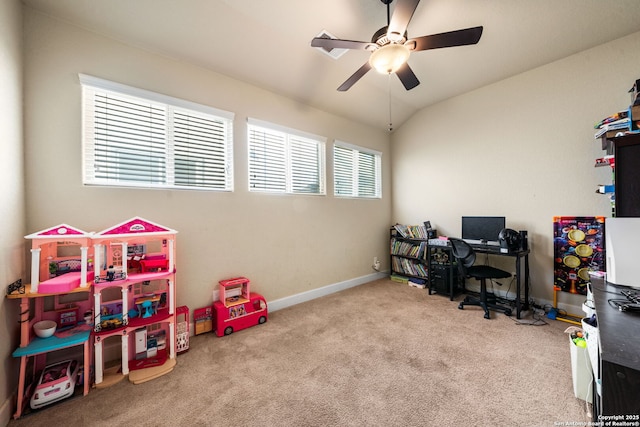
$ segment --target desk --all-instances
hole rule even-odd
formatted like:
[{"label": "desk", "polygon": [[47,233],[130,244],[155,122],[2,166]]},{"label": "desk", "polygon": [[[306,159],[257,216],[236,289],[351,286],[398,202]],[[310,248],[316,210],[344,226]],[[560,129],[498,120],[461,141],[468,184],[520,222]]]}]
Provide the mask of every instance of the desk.
[{"label": "desk", "polygon": [[[640,415],[640,347],[640,313],[624,313],[608,303],[610,299],[625,300],[624,296],[620,294],[620,290],[629,290],[629,288],[621,287],[610,284],[599,278],[591,278],[591,287],[595,305],[599,334],[599,355],[601,390],[601,396],[594,395],[595,408],[594,413],[594,421],[598,416],[629,415]],[[640,421],[638,418],[625,418],[622,420]]]},{"label": "desk", "polygon": [[[502,252],[499,247],[487,245],[474,245],[473,248],[476,254],[485,254],[489,255],[513,257],[514,258],[516,274],[516,318],[520,320],[522,310],[529,310],[529,257],[530,250],[527,249],[509,252]],[[427,254],[428,254],[429,280],[431,286],[432,267],[431,252],[434,249],[439,249],[448,253],[451,260],[455,259],[451,253],[451,245],[447,240],[446,245],[428,245]],[[449,275],[449,294],[451,300],[456,292],[453,269],[457,268],[455,264],[451,262],[449,264],[450,273]],[[523,281],[524,283],[524,303],[521,298],[521,290]],[[524,281],[522,279],[522,265],[524,262]],[[429,292],[431,294],[432,290],[430,285]]]}]

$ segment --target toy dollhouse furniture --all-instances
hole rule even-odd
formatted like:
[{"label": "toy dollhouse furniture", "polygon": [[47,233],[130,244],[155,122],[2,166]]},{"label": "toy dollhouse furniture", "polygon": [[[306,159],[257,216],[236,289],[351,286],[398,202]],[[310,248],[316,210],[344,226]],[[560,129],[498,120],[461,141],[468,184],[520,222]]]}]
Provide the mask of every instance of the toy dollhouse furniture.
[{"label": "toy dollhouse furniture", "polygon": [[[31,259],[31,269],[32,283],[25,285],[24,293],[14,292],[8,294],[7,299],[20,299],[20,346],[12,353],[13,357],[20,358],[20,368],[15,419],[22,415],[28,402],[28,384],[36,382],[36,373],[47,365],[47,356],[60,350],[68,352],[75,347],[81,347],[81,352],[75,356],[83,362],[83,395],[88,394],[90,385],[91,347],[91,326],[86,324],[79,318],[78,313],[90,309],[92,288],[91,289],[92,273],[88,272],[90,261],[90,234],[66,225],[60,225],[24,237],[32,240]],[[41,320],[54,320],[59,327],[52,337],[42,338],[35,336],[32,325]],[[68,268],[60,269],[63,264]]]},{"label": "toy dollhouse furniture", "polygon": [[219,282],[219,300],[227,307],[248,302],[250,293],[250,280],[244,277],[232,278],[234,279],[223,280]]},{"label": "toy dollhouse furniture", "polygon": [[189,308],[186,306],[180,306],[176,308],[177,327],[176,327],[177,353],[181,353],[187,351],[189,348],[189,335],[190,331],[189,324]]},{"label": "toy dollhouse furniture", "polygon": [[[139,384],[170,372],[175,365],[176,343],[175,248],[176,231],[144,219],[136,217],[93,235],[95,276],[94,291],[95,337],[95,387],[106,387],[128,375],[130,381]],[[113,342],[113,337],[121,343],[121,369],[105,372],[104,344],[107,339]],[[107,280],[107,271],[111,268],[115,271],[115,280]],[[145,264],[145,260],[151,260],[152,264]],[[129,262],[135,257],[137,262]],[[108,318],[103,318],[104,313]]]},{"label": "toy dollhouse furniture", "polygon": [[209,332],[213,330],[213,306],[206,306],[208,307],[199,308],[194,310],[194,321],[195,329],[194,334],[197,335],[204,333]]}]

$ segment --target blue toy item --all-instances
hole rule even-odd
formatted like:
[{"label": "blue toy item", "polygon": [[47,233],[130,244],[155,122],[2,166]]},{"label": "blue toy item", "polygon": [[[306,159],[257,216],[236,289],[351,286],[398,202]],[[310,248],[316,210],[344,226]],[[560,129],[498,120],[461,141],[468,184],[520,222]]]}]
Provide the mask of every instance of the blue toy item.
[{"label": "blue toy item", "polygon": [[152,301],[148,300],[147,301],[143,301],[141,305],[142,307],[143,315],[142,313],[142,318],[147,318],[152,316]]}]

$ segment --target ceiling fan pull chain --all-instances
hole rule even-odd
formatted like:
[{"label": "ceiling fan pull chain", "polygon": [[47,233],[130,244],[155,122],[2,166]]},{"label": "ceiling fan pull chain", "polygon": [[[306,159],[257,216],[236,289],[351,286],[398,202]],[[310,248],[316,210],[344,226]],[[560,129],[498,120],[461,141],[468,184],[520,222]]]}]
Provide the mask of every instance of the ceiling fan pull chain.
[{"label": "ceiling fan pull chain", "polygon": [[389,73],[388,76],[388,87],[389,107],[389,122],[388,131],[391,132],[393,131],[392,118],[392,112],[391,91],[391,73]]}]

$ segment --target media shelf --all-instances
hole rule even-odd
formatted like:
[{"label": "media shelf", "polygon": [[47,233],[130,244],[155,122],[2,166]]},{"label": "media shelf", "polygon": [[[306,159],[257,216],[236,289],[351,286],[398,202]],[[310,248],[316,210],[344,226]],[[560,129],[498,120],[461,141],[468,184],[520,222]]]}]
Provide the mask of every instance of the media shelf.
[{"label": "media shelf", "polygon": [[422,237],[423,226],[409,226],[397,225],[390,228],[390,269],[392,275],[397,275],[406,277],[419,279],[425,283],[428,279],[428,273],[427,262],[425,256],[427,248],[427,241],[426,234]]}]

